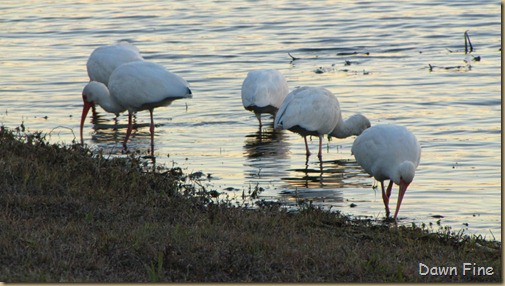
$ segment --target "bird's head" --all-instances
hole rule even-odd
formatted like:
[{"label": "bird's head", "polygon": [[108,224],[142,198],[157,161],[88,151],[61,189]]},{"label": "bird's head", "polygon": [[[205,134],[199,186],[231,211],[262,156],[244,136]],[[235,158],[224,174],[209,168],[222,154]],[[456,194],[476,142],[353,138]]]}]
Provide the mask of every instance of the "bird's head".
[{"label": "bird's head", "polygon": [[348,118],[349,125],[354,127],[353,128],[353,135],[359,136],[363,131],[371,127],[371,123],[370,123],[369,119],[360,113],[357,113]]},{"label": "bird's head", "polygon": [[107,87],[102,83],[94,81],[90,81],[84,88],[82,92],[83,108],[81,118],[80,129],[81,145],[83,142],[83,127],[85,120],[90,108],[94,108],[97,101],[99,97],[99,94],[104,93],[108,93]]},{"label": "bird's head", "polygon": [[109,91],[106,85],[100,82],[94,81],[90,81],[84,88],[82,92],[82,95],[84,103],[95,104],[99,104],[100,99],[104,94],[108,94],[110,92]]},{"label": "bird's head", "polygon": [[403,161],[399,166],[399,182],[394,182],[397,183],[401,186],[403,184],[407,186],[413,181],[415,174],[416,167],[414,163],[410,161]]}]

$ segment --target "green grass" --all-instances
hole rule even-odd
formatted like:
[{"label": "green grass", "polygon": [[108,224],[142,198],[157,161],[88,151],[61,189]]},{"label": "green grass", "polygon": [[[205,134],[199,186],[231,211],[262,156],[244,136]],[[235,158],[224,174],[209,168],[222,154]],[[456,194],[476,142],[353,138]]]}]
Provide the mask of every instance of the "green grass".
[{"label": "green grass", "polygon": [[[290,212],[276,205],[267,206],[252,210],[236,206],[225,199],[216,198],[179,169],[157,168],[157,172],[147,171],[142,160],[134,156],[110,159],[81,146],[49,144],[41,134],[20,134],[11,132],[2,127],[0,134],[0,269],[0,280],[8,282],[288,282],[452,282],[467,281],[502,282],[501,243],[453,232],[450,228],[435,229],[424,226],[398,226],[367,220],[351,219],[338,213],[325,211],[301,204],[298,212]],[[463,262],[494,268],[494,274],[487,276],[458,275],[448,276],[418,275],[419,262],[432,266],[457,266],[459,271]]]}]

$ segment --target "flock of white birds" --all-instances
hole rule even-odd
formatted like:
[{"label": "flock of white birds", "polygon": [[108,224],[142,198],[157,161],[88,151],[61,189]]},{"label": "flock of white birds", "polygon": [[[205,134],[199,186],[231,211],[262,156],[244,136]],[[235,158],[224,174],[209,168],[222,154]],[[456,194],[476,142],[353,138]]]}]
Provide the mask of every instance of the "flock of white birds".
[{"label": "flock of white birds", "polygon": [[[318,159],[322,162],[322,140],[324,135],[340,138],[357,136],[352,146],[352,152],[358,164],[381,184],[382,196],[386,211],[386,219],[390,216],[389,203],[393,183],[399,185],[399,194],[394,218],[397,222],[397,217],[405,192],[415,176],[415,171],[420,162],[421,148],[414,134],[402,126],[390,124],[380,124],[371,127],[370,121],[360,113],[350,116],[347,120],[343,120],[339,102],[332,92],[322,87],[302,86],[289,92],[288,84],[284,76],[274,69],[251,70],[244,79],[241,91],[241,95],[244,108],[255,113],[261,129],[261,114],[268,113],[274,115],[274,128],[278,130],[286,129],[299,134],[304,138],[307,158],[310,154],[306,139],[307,135],[319,137]],[[99,105],[107,112],[117,114],[128,110],[128,129],[122,146],[127,151],[127,142],[132,130],[132,116],[136,111],[149,110],[151,119],[150,129],[151,139],[151,155],[154,155],[154,131],[153,110],[157,107],[170,105],[173,100],[193,97],[187,82],[179,76],[167,70],[161,65],[144,60],[137,48],[129,43],[121,42],[117,44],[99,47],[92,52],[87,62],[87,70],[90,80],[82,91],[83,105],[80,127],[81,144],[83,140],[83,127],[90,108],[96,117],[95,105]],[[384,180],[390,180],[388,187],[384,188]]]}]

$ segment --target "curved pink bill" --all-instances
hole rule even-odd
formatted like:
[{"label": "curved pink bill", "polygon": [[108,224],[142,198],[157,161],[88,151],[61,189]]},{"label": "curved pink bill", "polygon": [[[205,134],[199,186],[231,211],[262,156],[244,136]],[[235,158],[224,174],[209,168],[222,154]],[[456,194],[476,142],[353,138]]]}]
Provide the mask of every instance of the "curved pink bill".
[{"label": "curved pink bill", "polygon": [[400,182],[400,186],[398,199],[395,213],[394,218],[395,222],[397,219],[397,215],[400,209],[401,204],[406,191],[409,185],[409,183],[404,182],[406,181],[401,180]]},{"label": "curved pink bill", "polygon": [[83,144],[83,128],[87,114],[88,113],[90,108],[94,107],[94,104],[85,100],[84,99],[84,103],[81,117],[80,128],[80,132],[81,144]]}]

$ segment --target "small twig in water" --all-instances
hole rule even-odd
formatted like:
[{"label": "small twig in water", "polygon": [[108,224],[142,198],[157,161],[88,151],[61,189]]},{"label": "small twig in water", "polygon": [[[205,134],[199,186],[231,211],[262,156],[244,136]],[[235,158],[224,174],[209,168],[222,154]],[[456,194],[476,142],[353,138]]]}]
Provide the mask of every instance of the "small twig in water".
[{"label": "small twig in water", "polygon": [[297,58],[293,56],[288,52],[288,54],[291,58],[293,62],[294,61],[299,59],[301,58]]},{"label": "small twig in water", "polygon": [[473,47],[468,34],[468,29],[467,32],[466,30],[464,34],[465,40],[465,54],[470,53],[473,51]]}]

